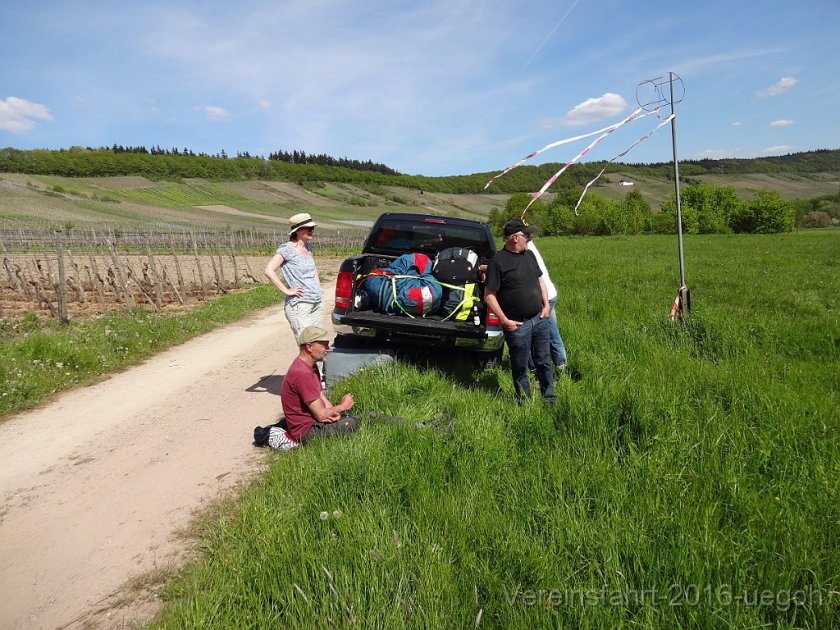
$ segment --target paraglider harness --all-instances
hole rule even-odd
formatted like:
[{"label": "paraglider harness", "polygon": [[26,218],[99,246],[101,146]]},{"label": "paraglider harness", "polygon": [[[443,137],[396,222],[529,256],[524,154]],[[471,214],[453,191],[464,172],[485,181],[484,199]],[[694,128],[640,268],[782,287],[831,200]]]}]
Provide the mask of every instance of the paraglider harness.
[{"label": "paraglider harness", "polygon": [[[437,314],[442,308],[448,311],[441,321],[452,320],[465,321],[479,299],[475,292],[476,286],[474,279],[477,269],[477,256],[473,251],[460,248],[449,248],[439,253],[433,265],[427,255],[409,253],[396,258],[388,267],[375,269],[366,274],[358,274],[355,280],[355,292],[364,291],[370,300],[373,310],[394,315],[401,313],[413,319],[418,314],[423,317]],[[451,280],[464,282],[460,284],[441,281],[440,274]],[[448,297],[443,301],[443,289],[448,289]],[[457,269],[446,264],[457,262]],[[434,273],[429,273],[430,266]],[[413,308],[415,313],[409,311]]]}]

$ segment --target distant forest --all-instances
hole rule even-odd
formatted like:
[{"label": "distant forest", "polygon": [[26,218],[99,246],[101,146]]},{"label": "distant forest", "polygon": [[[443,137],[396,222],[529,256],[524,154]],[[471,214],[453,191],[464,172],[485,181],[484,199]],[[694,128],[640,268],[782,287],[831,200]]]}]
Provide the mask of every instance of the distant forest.
[{"label": "distant forest", "polygon": [[[212,155],[176,148],[168,149],[114,146],[107,148],[74,148],[57,150],[20,150],[12,148],[0,149],[0,172],[7,172],[74,177],[101,177],[139,175],[155,180],[178,180],[189,178],[229,181],[256,179],[287,181],[299,183],[334,182],[367,185],[375,184],[406,187],[425,191],[462,194],[483,192],[484,185],[495,172],[436,177],[402,174],[382,164],[306,153],[302,151],[276,151],[267,157],[238,153],[233,158],[224,152]],[[749,159],[689,160],[680,162],[681,179],[706,174],[787,174],[806,177],[817,173],[840,172],[840,149],[824,149],[781,156]],[[494,182],[487,192],[509,194],[537,190],[560,168],[560,164],[550,163],[537,166],[522,166]],[[608,169],[639,177],[673,178],[672,164],[668,162],[648,164],[614,164]],[[605,166],[606,161],[573,165],[567,172],[571,184],[582,187]]]}]

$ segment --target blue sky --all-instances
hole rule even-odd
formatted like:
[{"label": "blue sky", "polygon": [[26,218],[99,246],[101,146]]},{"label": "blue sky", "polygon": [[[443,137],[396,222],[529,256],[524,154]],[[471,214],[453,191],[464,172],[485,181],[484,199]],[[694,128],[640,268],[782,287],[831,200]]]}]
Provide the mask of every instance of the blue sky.
[{"label": "blue sky", "polygon": [[[435,0],[426,2],[321,0],[228,2],[171,0],[138,2],[9,0],[0,9],[0,145],[26,149],[120,144],[188,148],[209,153],[246,151],[259,156],[281,148],[382,162],[406,174],[447,175],[500,170],[546,144],[603,127],[625,117],[637,107],[637,84],[673,71],[682,78],[686,95],[676,106],[679,159],[762,156],[840,146],[840,0],[706,0],[702,2],[594,0]],[[655,115],[626,124],[590,151],[584,160],[609,159],[656,126]],[[666,126],[621,159],[628,162],[663,162],[671,160],[670,128]],[[584,148],[588,140],[546,151],[533,162],[566,162]]]}]

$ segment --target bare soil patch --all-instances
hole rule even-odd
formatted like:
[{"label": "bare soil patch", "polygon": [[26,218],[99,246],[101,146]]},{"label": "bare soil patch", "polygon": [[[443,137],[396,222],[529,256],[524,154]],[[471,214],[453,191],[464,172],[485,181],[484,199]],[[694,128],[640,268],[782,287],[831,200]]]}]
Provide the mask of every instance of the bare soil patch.
[{"label": "bare soil patch", "polygon": [[[173,348],[106,381],[60,395],[45,407],[15,416],[0,425],[0,566],[0,627],[9,629],[98,627],[115,628],[149,620],[161,605],[154,591],[169,572],[177,569],[192,554],[190,543],[178,535],[201,510],[232,493],[261,470],[267,454],[251,446],[253,426],[274,423],[280,411],[279,385],[297,350],[280,305]],[[327,311],[332,307],[333,286],[325,285]]]}]

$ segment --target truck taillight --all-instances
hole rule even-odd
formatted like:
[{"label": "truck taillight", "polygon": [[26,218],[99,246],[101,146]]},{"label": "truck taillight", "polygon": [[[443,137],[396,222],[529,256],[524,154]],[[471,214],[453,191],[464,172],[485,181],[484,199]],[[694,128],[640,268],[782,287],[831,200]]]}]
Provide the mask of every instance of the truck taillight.
[{"label": "truck taillight", "polygon": [[492,310],[488,309],[487,311],[486,324],[488,326],[500,326],[501,322],[499,318],[494,314]]},{"label": "truck taillight", "polygon": [[351,306],[351,296],[353,283],[352,272],[344,271],[339,273],[336,281],[335,298],[335,307],[350,310]]}]

